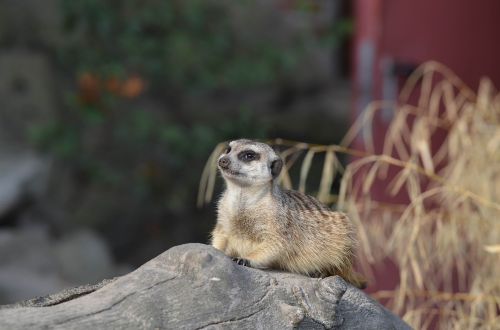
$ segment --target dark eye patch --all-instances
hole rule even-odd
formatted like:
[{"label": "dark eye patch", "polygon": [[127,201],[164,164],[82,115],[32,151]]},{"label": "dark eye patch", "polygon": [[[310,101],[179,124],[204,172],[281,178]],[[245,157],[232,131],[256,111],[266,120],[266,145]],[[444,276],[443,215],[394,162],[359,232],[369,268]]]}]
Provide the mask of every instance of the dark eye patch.
[{"label": "dark eye patch", "polygon": [[227,154],[231,151],[231,147],[230,146],[226,146],[228,147],[226,148],[224,153]]},{"label": "dark eye patch", "polygon": [[238,159],[244,162],[249,162],[260,159],[260,155],[252,150],[243,150],[245,151],[241,151],[238,155]]}]

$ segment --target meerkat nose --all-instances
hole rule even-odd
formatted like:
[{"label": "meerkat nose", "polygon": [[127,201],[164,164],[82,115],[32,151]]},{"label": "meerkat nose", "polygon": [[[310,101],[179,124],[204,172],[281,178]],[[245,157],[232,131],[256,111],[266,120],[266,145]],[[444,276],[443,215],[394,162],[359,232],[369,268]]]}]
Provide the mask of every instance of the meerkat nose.
[{"label": "meerkat nose", "polygon": [[224,156],[225,157],[220,158],[218,163],[220,167],[224,169],[228,169],[230,164],[230,159],[228,157]]}]

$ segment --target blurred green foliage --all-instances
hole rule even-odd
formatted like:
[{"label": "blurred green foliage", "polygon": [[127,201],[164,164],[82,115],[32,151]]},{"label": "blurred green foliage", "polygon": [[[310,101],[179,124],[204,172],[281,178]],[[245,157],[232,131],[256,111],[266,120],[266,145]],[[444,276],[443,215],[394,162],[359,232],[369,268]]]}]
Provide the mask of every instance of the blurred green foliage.
[{"label": "blurred green foliage", "polygon": [[[286,79],[298,62],[305,42],[312,42],[302,35],[285,47],[264,35],[260,35],[256,38],[243,38],[231,20],[230,6],[226,1],[180,0],[127,0],[123,1],[75,0],[62,1],[65,15],[65,28],[74,36],[64,53],[65,61],[81,70],[91,70],[110,75],[122,75],[131,70],[140,72],[153,82],[153,88],[157,82],[162,90],[172,88],[181,92],[199,88],[246,87],[253,85],[274,83],[278,79]],[[239,1],[237,5],[243,8],[249,5],[249,1]]]},{"label": "blurred green foliage", "polygon": [[[74,223],[102,225],[119,220],[119,226],[129,235],[152,219],[178,216],[191,219],[200,173],[209,153],[217,142],[239,137],[266,138],[270,125],[243,100],[232,112],[214,110],[227,95],[237,99],[241,92],[270,88],[274,90],[286,84],[300,64],[301,59],[308,47],[329,47],[345,35],[348,25],[339,25],[319,34],[309,30],[291,35],[284,43],[257,31],[259,22],[250,17],[248,24],[241,24],[232,9],[237,5],[240,14],[255,3],[248,1],[235,2],[191,0],[60,0],[64,21],[65,43],[56,52],[58,65],[74,84],[70,87],[59,117],[51,123],[31,130],[32,140],[41,148],[55,154],[62,172],[70,172],[76,196],[71,211]],[[168,223],[162,222],[155,230],[165,233],[169,231]],[[57,189],[65,192],[63,179]],[[131,241],[123,238],[125,245]]]}]

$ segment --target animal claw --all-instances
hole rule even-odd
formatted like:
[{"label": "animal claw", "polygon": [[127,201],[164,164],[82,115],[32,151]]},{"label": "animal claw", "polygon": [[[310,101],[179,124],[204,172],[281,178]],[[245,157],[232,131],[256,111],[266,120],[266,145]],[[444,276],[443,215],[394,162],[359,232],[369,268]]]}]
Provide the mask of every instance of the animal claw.
[{"label": "animal claw", "polygon": [[233,257],[232,260],[235,262],[239,265],[246,266],[246,267],[250,267],[250,261],[246,259],[242,258]]}]

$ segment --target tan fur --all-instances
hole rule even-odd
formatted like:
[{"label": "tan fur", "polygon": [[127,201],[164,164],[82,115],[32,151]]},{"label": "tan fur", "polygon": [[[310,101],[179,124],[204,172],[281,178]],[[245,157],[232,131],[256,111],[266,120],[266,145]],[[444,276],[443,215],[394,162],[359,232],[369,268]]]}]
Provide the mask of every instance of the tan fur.
[{"label": "tan fur", "polygon": [[[354,227],[346,215],[340,212],[334,212],[313,198],[295,191],[281,190],[275,183],[271,168],[274,161],[280,161],[278,156],[268,145],[247,140],[237,140],[230,143],[231,151],[221,156],[231,163],[226,170],[219,167],[228,187],[219,201],[217,224],[212,233],[212,245],[231,257],[247,259],[251,267],[279,269],[302,274],[317,276],[339,275],[352,284],[358,287],[364,287],[366,283],[363,278],[353,271],[352,264],[356,243]],[[237,157],[246,150],[252,150],[259,158],[245,163]]]}]

